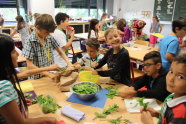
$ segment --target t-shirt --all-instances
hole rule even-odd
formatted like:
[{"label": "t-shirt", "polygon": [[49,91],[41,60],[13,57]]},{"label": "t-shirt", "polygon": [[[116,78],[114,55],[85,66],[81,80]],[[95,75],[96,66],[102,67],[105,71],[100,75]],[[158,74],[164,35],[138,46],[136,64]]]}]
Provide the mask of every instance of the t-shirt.
[{"label": "t-shirt", "polygon": [[170,53],[174,55],[172,56],[177,56],[179,52],[179,41],[177,37],[175,36],[167,36],[161,40],[160,43],[159,48],[160,46],[160,51],[162,62],[162,66],[167,70],[169,70],[170,66],[172,62],[167,60],[166,57],[166,53]]},{"label": "t-shirt", "polygon": [[[18,103],[19,103],[18,96],[18,95],[11,82],[7,80],[4,80],[0,81],[0,107],[4,106],[5,105],[11,101],[16,100],[17,102]],[[4,118],[0,115],[0,124],[6,124],[6,122]]]},{"label": "t-shirt", "polygon": [[91,30],[90,34],[90,38],[98,38],[98,34],[93,30]]},{"label": "t-shirt", "polygon": [[160,24],[158,23],[153,23],[152,22],[151,27],[150,33],[160,33]]},{"label": "t-shirt", "polygon": [[29,28],[28,24],[24,24],[26,25],[22,28],[23,29],[17,30],[21,37],[21,41],[24,48],[24,46],[26,41],[29,37],[30,36],[29,32]]},{"label": "t-shirt", "polygon": [[185,124],[186,122],[186,95],[173,99],[174,95],[175,94],[172,94],[170,95],[165,99],[164,104],[161,109],[159,119],[158,124]]},{"label": "t-shirt", "polygon": [[[57,42],[59,44],[60,48],[64,47],[65,46],[67,42],[66,41],[66,36],[64,32],[58,29],[55,29],[54,33],[51,34]],[[56,50],[53,50],[54,58],[54,62],[56,65],[57,63],[59,67],[66,67],[67,65],[66,61],[62,58],[61,57]]]},{"label": "t-shirt", "polygon": [[103,57],[103,55],[99,53],[98,53],[96,58],[94,59],[92,59],[87,53],[77,62],[82,65],[84,64],[86,66],[92,67],[92,63],[95,62],[99,62],[99,59],[100,61]]}]

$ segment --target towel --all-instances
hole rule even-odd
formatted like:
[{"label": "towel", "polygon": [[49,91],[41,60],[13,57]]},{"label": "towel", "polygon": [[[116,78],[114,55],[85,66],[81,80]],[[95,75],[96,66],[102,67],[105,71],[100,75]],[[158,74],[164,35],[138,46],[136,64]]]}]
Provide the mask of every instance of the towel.
[{"label": "towel", "polygon": [[87,116],[84,115],[86,114],[82,112],[69,106],[64,106],[63,108],[62,106],[61,113],[72,119],[76,120],[78,122],[82,120]]}]

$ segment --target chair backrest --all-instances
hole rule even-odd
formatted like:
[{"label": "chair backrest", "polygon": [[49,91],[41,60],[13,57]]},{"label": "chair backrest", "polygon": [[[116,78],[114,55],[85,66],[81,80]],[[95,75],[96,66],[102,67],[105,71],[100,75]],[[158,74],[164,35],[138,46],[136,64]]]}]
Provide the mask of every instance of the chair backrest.
[{"label": "chair backrest", "polygon": [[137,40],[136,39],[135,44],[145,45],[146,46],[150,43],[148,41]]}]

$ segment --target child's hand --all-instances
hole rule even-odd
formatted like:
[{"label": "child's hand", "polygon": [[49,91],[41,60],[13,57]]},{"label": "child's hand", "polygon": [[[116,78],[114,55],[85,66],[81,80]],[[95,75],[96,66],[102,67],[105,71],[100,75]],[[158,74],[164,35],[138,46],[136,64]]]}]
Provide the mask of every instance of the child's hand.
[{"label": "child's hand", "polygon": [[74,65],[75,70],[76,69],[80,69],[81,67],[81,65],[77,63],[75,64]]},{"label": "child's hand", "polygon": [[41,119],[40,119],[42,122],[42,124],[57,124],[57,120],[55,118],[51,117],[41,117]]},{"label": "child's hand", "polygon": [[119,89],[119,96],[121,96],[123,98],[128,98],[129,99],[135,97],[137,93],[136,92],[134,88],[134,87],[123,86],[123,87]]},{"label": "child's hand", "polygon": [[97,62],[93,62],[92,65],[93,69],[94,68],[99,65],[98,64]]},{"label": "child's hand", "polygon": [[75,70],[75,69],[74,65],[68,65],[68,70]]},{"label": "child's hand", "polygon": [[161,112],[157,111],[150,107],[147,107],[144,111],[144,108],[141,109],[141,112],[145,111],[149,111],[152,117],[158,117],[160,113]]},{"label": "child's hand", "polygon": [[60,67],[56,64],[52,64],[54,65],[50,65],[48,68],[48,71],[55,71],[53,70],[59,71],[60,69]]},{"label": "child's hand", "polygon": [[141,116],[141,120],[143,124],[153,124],[153,122],[152,117],[149,111],[142,111]]},{"label": "child's hand", "polygon": [[28,107],[29,106],[32,104],[32,101],[29,99],[25,99]]}]

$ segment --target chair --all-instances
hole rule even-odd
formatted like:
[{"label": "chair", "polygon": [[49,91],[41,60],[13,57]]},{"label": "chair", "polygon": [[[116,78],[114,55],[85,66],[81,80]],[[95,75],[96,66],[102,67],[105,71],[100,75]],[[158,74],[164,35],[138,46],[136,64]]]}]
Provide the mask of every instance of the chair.
[{"label": "chair", "polygon": [[148,46],[149,42],[148,41],[136,40],[135,43],[136,44]]},{"label": "chair", "polygon": [[77,60],[78,54],[81,58],[82,57],[81,53],[83,53],[83,51],[79,49],[74,49],[72,45],[71,44],[71,48],[72,49],[68,50],[68,54],[73,55],[72,60],[72,64],[78,61]]},{"label": "chair", "polygon": [[144,72],[134,67],[134,64],[136,63],[132,62],[132,61],[131,59],[130,64],[131,75],[132,79],[131,77],[131,83],[132,83],[137,79],[143,76],[144,74]]}]

